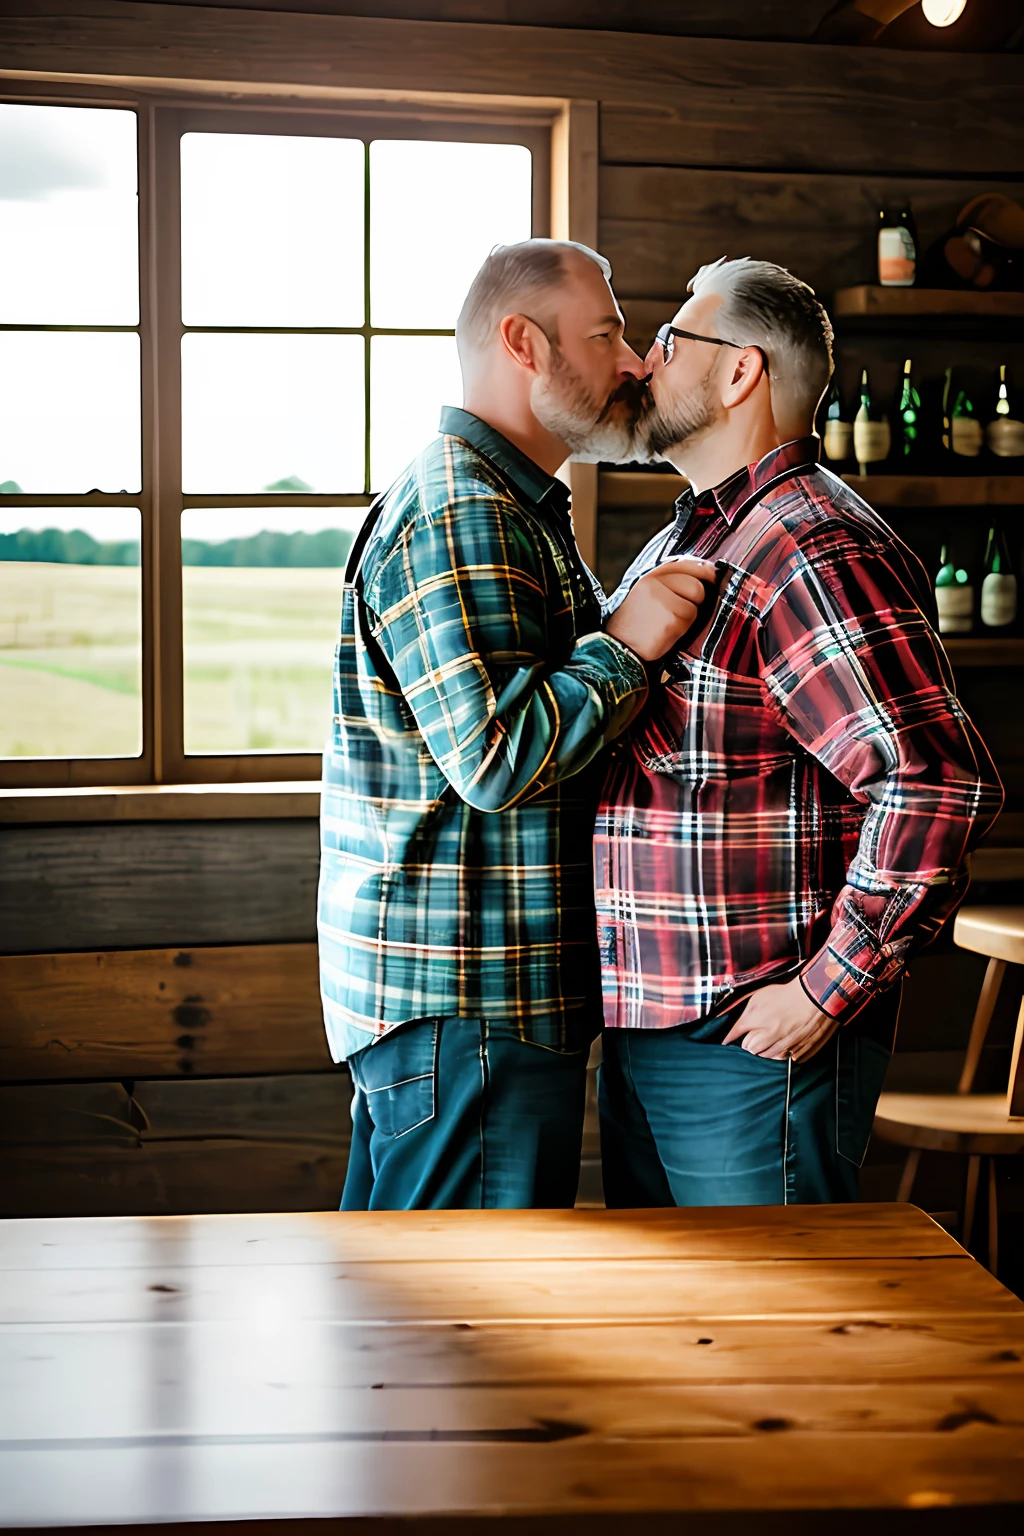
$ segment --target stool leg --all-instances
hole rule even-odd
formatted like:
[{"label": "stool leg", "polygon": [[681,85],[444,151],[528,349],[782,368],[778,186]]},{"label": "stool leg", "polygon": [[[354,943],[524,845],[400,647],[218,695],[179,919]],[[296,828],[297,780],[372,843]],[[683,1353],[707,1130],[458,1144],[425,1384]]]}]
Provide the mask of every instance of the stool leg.
[{"label": "stool leg", "polygon": [[968,1163],[962,1234],[961,1239],[963,1246],[969,1250],[974,1221],[981,1160],[979,1155],[970,1156]]},{"label": "stool leg", "polygon": [[896,1197],[898,1202],[905,1203],[909,1201],[921,1157],[921,1150],[916,1148],[909,1151],[901,1177]]},{"label": "stool leg", "polygon": [[971,1030],[963,1067],[957,1090],[961,1094],[970,1093],[1006,968],[1006,962],[998,959],[989,959]]},{"label": "stool leg", "polygon": [[993,1276],[997,1276],[998,1264],[998,1209],[996,1175],[996,1157],[990,1157],[988,1161],[989,1165],[988,1192],[988,1267]]}]

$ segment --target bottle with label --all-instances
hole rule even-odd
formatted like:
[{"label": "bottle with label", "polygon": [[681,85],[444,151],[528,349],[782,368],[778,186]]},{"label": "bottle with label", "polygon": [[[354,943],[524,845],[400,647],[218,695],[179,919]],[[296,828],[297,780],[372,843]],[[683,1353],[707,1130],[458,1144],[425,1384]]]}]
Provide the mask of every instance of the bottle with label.
[{"label": "bottle with label", "polygon": [[908,358],[904,365],[901,391],[897,400],[892,470],[897,473],[914,473],[922,470],[925,453],[923,436],[924,422],[920,395],[912,380],[912,361]]},{"label": "bottle with label", "polygon": [[845,417],[837,379],[833,375],[826,403],[822,436],[823,454],[828,467],[838,474],[853,469],[853,422]]},{"label": "bottle with label", "polygon": [[978,460],[984,440],[983,430],[970,397],[965,389],[957,386],[951,366],[946,370],[943,394],[943,425],[942,432],[943,456],[946,462],[947,473],[961,473],[970,474],[978,472]]},{"label": "bottle with label", "polygon": [[889,455],[892,443],[891,430],[888,418],[880,409],[871,394],[868,371],[866,367],[862,372],[860,391],[860,405],[855,417],[853,427],[853,446],[859,474],[864,475],[882,472]]},{"label": "bottle with label", "polygon": [[997,468],[1012,473],[1019,473],[1024,456],[1024,403],[1018,390],[1011,383],[1007,367],[1004,363],[1000,367],[993,413],[986,429],[986,441],[989,451],[997,460]]},{"label": "bottle with label", "polygon": [[917,252],[918,241],[915,221],[908,201],[884,205],[880,211],[878,234],[878,281],[883,286],[913,286],[916,278]]},{"label": "bottle with label", "polygon": [[947,546],[943,545],[940,557],[940,568],[935,579],[934,590],[938,615],[938,626],[940,635],[965,635],[970,633],[973,625],[974,594],[968,573],[965,569],[956,567],[949,557]]},{"label": "bottle with label", "polygon": [[1012,567],[1004,529],[992,527],[989,531],[980,601],[980,614],[982,626],[993,633],[1007,633],[1015,624],[1017,616],[1017,579]]}]

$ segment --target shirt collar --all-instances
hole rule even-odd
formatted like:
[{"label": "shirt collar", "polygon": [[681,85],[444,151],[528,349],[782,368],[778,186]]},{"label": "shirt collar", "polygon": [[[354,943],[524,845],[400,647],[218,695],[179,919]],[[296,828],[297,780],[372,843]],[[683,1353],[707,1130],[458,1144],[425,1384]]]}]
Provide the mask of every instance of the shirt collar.
[{"label": "shirt collar", "polygon": [[755,463],[746,465],[718,485],[695,496],[691,488],[687,488],[676,502],[677,517],[686,516],[695,509],[702,512],[719,511],[731,525],[746,501],[764,487],[770,480],[803,463],[818,463],[820,442],[816,436],[810,435],[787,443],[771,451]]},{"label": "shirt collar", "polygon": [[560,480],[550,475],[493,427],[474,414],[460,408],[446,406],[442,409],[439,428],[443,434],[456,436],[468,443],[492,462],[532,504],[564,515],[568,513],[570,494],[568,487]]}]

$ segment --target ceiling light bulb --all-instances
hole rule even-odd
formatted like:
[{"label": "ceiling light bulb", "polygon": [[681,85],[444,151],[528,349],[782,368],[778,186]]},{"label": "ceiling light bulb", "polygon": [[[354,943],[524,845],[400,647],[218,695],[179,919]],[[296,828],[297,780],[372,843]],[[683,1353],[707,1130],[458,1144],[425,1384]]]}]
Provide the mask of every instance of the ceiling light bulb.
[{"label": "ceiling light bulb", "polygon": [[956,21],[965,10],[966,0],[922,0],[922,10],[926,20],[932,25],[939,28],[947,27]]}]

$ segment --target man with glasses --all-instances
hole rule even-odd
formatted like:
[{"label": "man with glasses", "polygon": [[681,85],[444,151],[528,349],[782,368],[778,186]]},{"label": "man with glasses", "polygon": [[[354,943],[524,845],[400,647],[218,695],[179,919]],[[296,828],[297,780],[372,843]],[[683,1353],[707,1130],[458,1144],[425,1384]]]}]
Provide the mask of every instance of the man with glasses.
[{"label": "man with glasses", "polygon": [[648,693],[646,663],[664,654],[693,622],[711,568],[692,560],[645,578],[602,633],[602,597],[575,547],[566,488],[554,473],[567,457],[626,458],[642,399],[643,363],[626,344],[605,258],[572,243],[535,240],[493,251],[472,284],[457,326],[465,408],[444,410],[439,434],[371,510],[347,563],[334,683],[336,716],[324,763],[319,931],[324,1018],[334,1059],[348,1059],[355,1087],[352,1144],[343,1209],[573,1205],[578,1184],[588,1050],[600,1027],[600,990],[592,880],[592,835],[601,776],[598,755],[633,719]]},{"label": "man with glasses", "polygon": [[596,828],[596,885],[606,1018],[599,1098],[606,1199],[613,1206],[792,1203],[852,1200],[894,1034],[902,974],[909,954],[935,936],[967,889],[966,854],[999,813],[1002,791],[986,749],[957,701],[947,660],[925,613],[927,582],[917,560],[861,498],[819,466],[814,414],[833,370],[829,318],[808,287],[769,262],[723,260],[700,270],[674,323],[663,326],[647,358],[652,401],[638,428],[639,456],[670,460],[690,480],[671,524],[637,558],[610,604],[612,615],[652,573],[684,555],[716,562],[717,589],[689,633],[659,668],[643,717],[613,750]]}]

